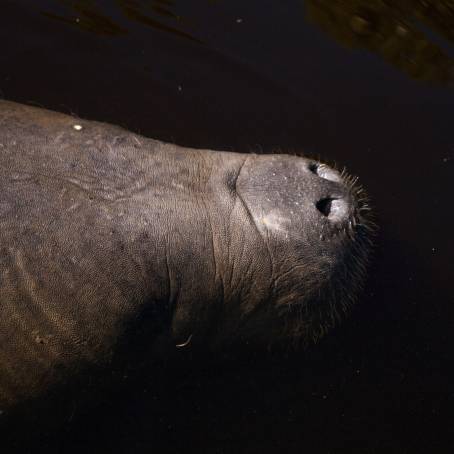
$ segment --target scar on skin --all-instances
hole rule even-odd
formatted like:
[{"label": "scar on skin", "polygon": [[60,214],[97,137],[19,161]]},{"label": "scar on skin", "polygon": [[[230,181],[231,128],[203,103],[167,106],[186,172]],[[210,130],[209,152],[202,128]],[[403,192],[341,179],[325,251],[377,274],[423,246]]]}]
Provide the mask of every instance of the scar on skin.
[{"label": "scar on skin", "polygon": [[180,344],[176,344],[177,349],[178,348],[182,348],[185,347],[189,344],[191,340],[193,335],[191,334],[185,342]]}]

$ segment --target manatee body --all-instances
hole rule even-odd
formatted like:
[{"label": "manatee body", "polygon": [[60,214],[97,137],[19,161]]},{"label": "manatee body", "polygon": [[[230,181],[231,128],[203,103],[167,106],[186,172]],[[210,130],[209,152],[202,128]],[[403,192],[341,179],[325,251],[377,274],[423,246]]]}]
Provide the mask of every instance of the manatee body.
[{"label": "manatee body", "polygon": [[266,346],[278,342],[303,343],[321,336],[350,304],[360,286],[369,247],[367,208],[360,189],[354,187],[349,179],[323,164],[297,156],[248,154],[190,149],[152,140],[111,125],[77,119],[70,116],[0,100],[0,411],[4,413],[30,398],[35,398],[92,366],[108,367],[120,344],[139,331],[143,342],[152,344],[160,334],[174,345],[220,345],[241,341]]}]

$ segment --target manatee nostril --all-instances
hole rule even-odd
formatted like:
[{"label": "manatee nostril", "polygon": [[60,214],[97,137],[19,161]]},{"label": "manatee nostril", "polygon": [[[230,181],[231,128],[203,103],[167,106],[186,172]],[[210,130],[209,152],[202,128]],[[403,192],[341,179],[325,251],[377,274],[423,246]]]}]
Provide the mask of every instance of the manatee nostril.
[{"label": "manatee nostril", "polygon": [[350,210],[348,201],[344,198],[327,197],[318,201],[315,205],[319,212],[321,213],[332,221],[342,221],[348,218]]},{"label": "manatee nostril", "polygon": [[316,162],[310,162],[308,165],[308,170],[321,178],[331,181],[337,182],[341,182],[342,178],[340,174],[335,170],[324,164]]},{"label": "manatee nostril", "polygon": [[329,217],[329,216],[331,212],[332,202],[336,199],[330,198],[326,198],[319,200],[315,205],[319,212],[323,214],[324,216]]},{"label": "manatee nostril", "polygon": [[318,175],[318,170],[319,164],[315,162],[310,162],[308,165],[308,170],[317,175]]}]

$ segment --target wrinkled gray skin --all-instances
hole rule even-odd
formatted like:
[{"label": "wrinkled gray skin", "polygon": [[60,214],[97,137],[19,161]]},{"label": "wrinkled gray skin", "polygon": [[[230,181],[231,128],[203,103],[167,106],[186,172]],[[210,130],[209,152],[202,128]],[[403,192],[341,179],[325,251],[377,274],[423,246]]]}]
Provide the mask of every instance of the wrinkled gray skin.
[{"label": "wrinkled gray skin", "polygon": [[240,340],[266,345],[281,341],[295,343],[319,338],[349,304],[360,282],[367,253],[367,231],[363,211],[367,208],[352,185],[330,168],[307,159],[286,155],[258,155],[189,149],[152,140],[111,125],[92,122],[0,100],[0,410],[4,412],[19,403],[39,395],[91,365],[108,365],[120,338],[136,328],[145,334],[151,322],[149,343],[156,340],[151,328],[153,316],[162,321],[162,334],[174,345],[220,345]]}]

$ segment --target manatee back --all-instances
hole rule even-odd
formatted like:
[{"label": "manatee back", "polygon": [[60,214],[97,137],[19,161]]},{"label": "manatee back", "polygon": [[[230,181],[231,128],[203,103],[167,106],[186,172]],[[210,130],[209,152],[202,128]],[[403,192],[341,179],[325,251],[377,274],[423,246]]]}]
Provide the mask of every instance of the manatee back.
[{"label": "manatee back", "polygon": [[159,143],[135,135],[117,127],[75,119],[69,116],[7,102],[0,101],[0,251],[0,410],[4,410],[17,402],[37,395],[51,384],[64,381],[88,365],[104,364],[110,361],[117,340],[132,317],[136,317],[151,295],[151,286],[155,300],[160,299],[159,289],[166,288],[164,266],[158,262],[148,260],[149,255],[160,256],[159,245],[150,244],[146,226],[152,221],[144,206],[152,186],[149,169],[159,165]]}]

